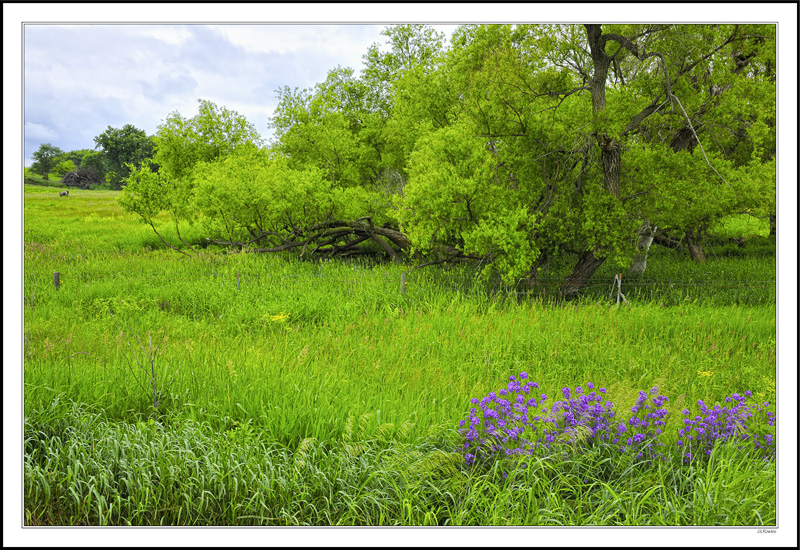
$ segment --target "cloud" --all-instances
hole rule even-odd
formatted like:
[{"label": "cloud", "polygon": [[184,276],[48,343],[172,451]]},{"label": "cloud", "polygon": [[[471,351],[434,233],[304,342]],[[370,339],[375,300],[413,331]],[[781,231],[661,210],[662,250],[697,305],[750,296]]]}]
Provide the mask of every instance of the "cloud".
[{"label": "cloud", "polygon": [[267,140],[272,133],[267,124],[277,104],[276,88],[309,88],[326,79],[328,71],[338,66],[351,67],[358,73],[362,66],[362,58],[372,43],[384,44],[387,38],[380,34],[385,25],[327,24],[217,25],[182,24],[65,24],[63,25],[24,25],[24,80],[25,120],[37,125],[24,127],[26,159],[45,140],[65,150],[94,148],[93,138],[110,126],[117,128],[130,124],[152,135],[171,112],[177,111],[188,118],[197,114],[197,99],[205,99],[237,111],[248,119]]},{"label": "cloud", "polygon": [[56,138],[58,134],[52,129],[45,125],[32,122],[26,122],[24,128],[26,138],[34,140],[47,140]]},{"label": "cloud", "polygon": [[155,84],[145,81],[141,81],[142,92],[145,97],[158,101],[171,96],[178,95],[185,95],[197,88],[198,82],[186,71],[179,74],[163,72],[157,76]]}]

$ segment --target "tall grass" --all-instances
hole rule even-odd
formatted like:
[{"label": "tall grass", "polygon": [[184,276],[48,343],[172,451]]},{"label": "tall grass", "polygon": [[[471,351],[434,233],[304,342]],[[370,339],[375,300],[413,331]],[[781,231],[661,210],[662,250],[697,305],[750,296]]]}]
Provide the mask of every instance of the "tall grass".
[{"label": "tall grass", "polygon": [[[467,467],[459,450],[458,421],[464,418],[471,401],[523,369],[549,393],[590,380],[606,386],[628,408],[639,390],[657,385],[676,410],[701,398],[710,406],[733,392],[751,390],[758,400],[775,401],[775,304],[764,297],[717,287],[703,299],[687,299],[683,288],[673,299],[624,291],[633,305],[616,309],[605,290],[571,302],[542,301],[477,281],[467,268],[415,270],[402,293],[399,274],[409,267],[362,262],[318,263],[286,257],[204,252],[188,259],[159,246],[153,232],[120,213],[112,192],[75,192],[68,202],[39,193],[25,196],[25,505],[28,524],[153,525],[429,525],[693,525],[774,525],[774,466],[719,449],[719,459],[702,473],[680,463],[646,467],[603,456],[538,461],[521,476],[502,477],[509,465],[497,463],[487,471]],[[655,249],[647,268],[654,280],[689,273],[696,280],[774,279],[774,258],[759,251],[754,258],[713,257],[702,267]],[[675,413],[664,431],[674,435],[680,415]],[[61,272],[61,289],[52,285],[52,271]]]}]

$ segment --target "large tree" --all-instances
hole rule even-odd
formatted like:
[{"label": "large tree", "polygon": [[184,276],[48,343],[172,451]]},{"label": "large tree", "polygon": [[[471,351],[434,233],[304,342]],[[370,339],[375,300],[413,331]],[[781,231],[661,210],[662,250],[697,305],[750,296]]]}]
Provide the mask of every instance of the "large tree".
[{"label": "large tree", "polygon": [[128,176],[131,169],[129,164],[137,168],[141,166],[143,161],[152,157],[153,153],[153,142],[151,137],[147,136],[146,132],[137,128],[130,124],[126,124],[123,128],[114,128],[110,126],[102,133],[94,138],[97,147],[102,148],[106,168],[111,175],[111,183],[115,188],[120,188],[120,182]]},{"label": "large tree", "polygon": [[188,120],[175,111],[160,125],[154,138],[155,152],[152,159],[144,159],[139,166],[133,166],[124,181],[119,202],[126,211],[133,213],[152,228],[165,244],[175,249],[156,228],[156,216],[165,210],[170,217],[178,239],[191,250],[191,245],[184,240],[180,233],[180,222],[193,223],[198,215],[195,206],[194,172],[197,165],[216,161],[227,157],[240,147],[261,145],[261,139],[254,126],[238,113],[205,100],[199,100],[199,113]]},{"label": "large tree", "polygon": [[49,173],[53,171],[56,166],[60,161],[61,156],[64,152],[59,148],[49,143],[45,143],[40,145],[39,149],[32,154],[33,162],[30,168],[32,172],[36,173],[42,176],[44,180],[49,180]]},{"label": "large tree", "polygon": [[[454,213],[450,218],[466,225],[454,233],[438,229],[436,235],[465,253],[475,252],[473,234],[480,235],[486,255],[510,283],[524,274],[535,275],[536,268],[555,254],[571,253],[578,261],[562,287],[566,294],[577,292],[608,257],[622,266],[631,260],[642,225],[651,223],[695,240],[709,224],[752,200],[767,202],[774,193],[774,168],[768,159],[770,118],[774,112],[774,86],[768,69],[774,56],[774,27],[702,26],[517,26],[464,27],[453,37],[454,46],[439,79],[457,86],[459,107],[450,110],[470,135],[484,139],[472,142],[473,156],[483,147],[494,155],[495,181],[515,196],[505,209],[484,210],[486,214],[454,212],[465,206],[469,196],[458,191],[461,179],[453,179],[447,165],[457,168],[463,159],[440,157],[438,166],[411,178],[405,190],[407,198],[403,229],[418,236],[413,242],[428,243],[424,228],[431,232],[449,204]],[[762,153],[744,159],[721,139],[735,131],[754,144],[763,141]],[[424,187],[453,195],[433,208],[424,200],[414,201],[413,188],[424,183]],[[509,246],[522,231],[532,240],[527,248]],[[739,69],[745,57],[751,65],[760,55],[762,68],[748,72]],[[456,123],[452,114],[446,123],[430,109],[431,126]],[[452,91],[442,91],[440,105],[452,104]],[[413,95],[430,97],[437,89],[429,86]],[[431,183],[433,173],[441,174]]]}]

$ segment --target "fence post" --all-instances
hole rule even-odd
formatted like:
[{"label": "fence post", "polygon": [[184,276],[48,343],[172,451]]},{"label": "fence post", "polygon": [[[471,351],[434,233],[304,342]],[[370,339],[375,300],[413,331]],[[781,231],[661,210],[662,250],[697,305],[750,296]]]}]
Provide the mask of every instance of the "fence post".
[{"label": "fence post", "polygon": [[240,288],[240,270],[238,270],[237,273],[237,292]]},{"label": "fence post", "polygon": [[617,284],[618,291],[617,300],[617,307],[619,307],[620,297],[625,305],[631,306],[630,305],[625,296],[621,291],[621,284],[622,274],[620,273],[615,277]]},{"label": "fence post", "polygon": [[59,290],[60,286],[60,272],[54,272],[53,275],[53,283],[55,287],[56,290]]},{"label": "fence post", "polygon": [[401,294],[405,294],[406,288],[406,272],[402,272],[401,275],[400,282],[401,290]]}]

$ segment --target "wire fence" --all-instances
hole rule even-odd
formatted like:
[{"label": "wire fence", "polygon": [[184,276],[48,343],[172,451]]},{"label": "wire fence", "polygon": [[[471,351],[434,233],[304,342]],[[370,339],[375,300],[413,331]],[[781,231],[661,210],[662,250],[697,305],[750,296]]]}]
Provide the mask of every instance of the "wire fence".
[{"label": "wire fence", "polygon": [[[431,271],[381,271],[355,268],[332,273],[297,273],[254,271],[220,271],[212,269],[196,271],[120,270],[93,270],[69,269],[52,273],[52,284],[57,290],[62,289],[65,278],[71,282],[88,286],[112,282],[134,286],[144,283],[153,288],[166,287],[190,282],[198,286],[210,284],[239,291],[244,288],[255,287],[266,290],[277,287],[289,290],[294,287],[334,290],[351,290],[363,286],[366,291],[383,293],[412,298],[443,291],[483,297],[504,296],[522,300],[565,300],[562,290],[563,278],[547,277],[521,281],[513,286],[498,280],[486,280],[474,273],[451,274]],[[568,297],[595,300],[609,300],[625,304],[638,301],[675,303],[679,301],[705,300],[722,304],[750,304],[757,305],[775,303],[777,295],[777,280],[712,279],[650,280],[616,274],[612,277],[593,277],[574,295]],[[45,274],[27,274],[44,281]]]}]

